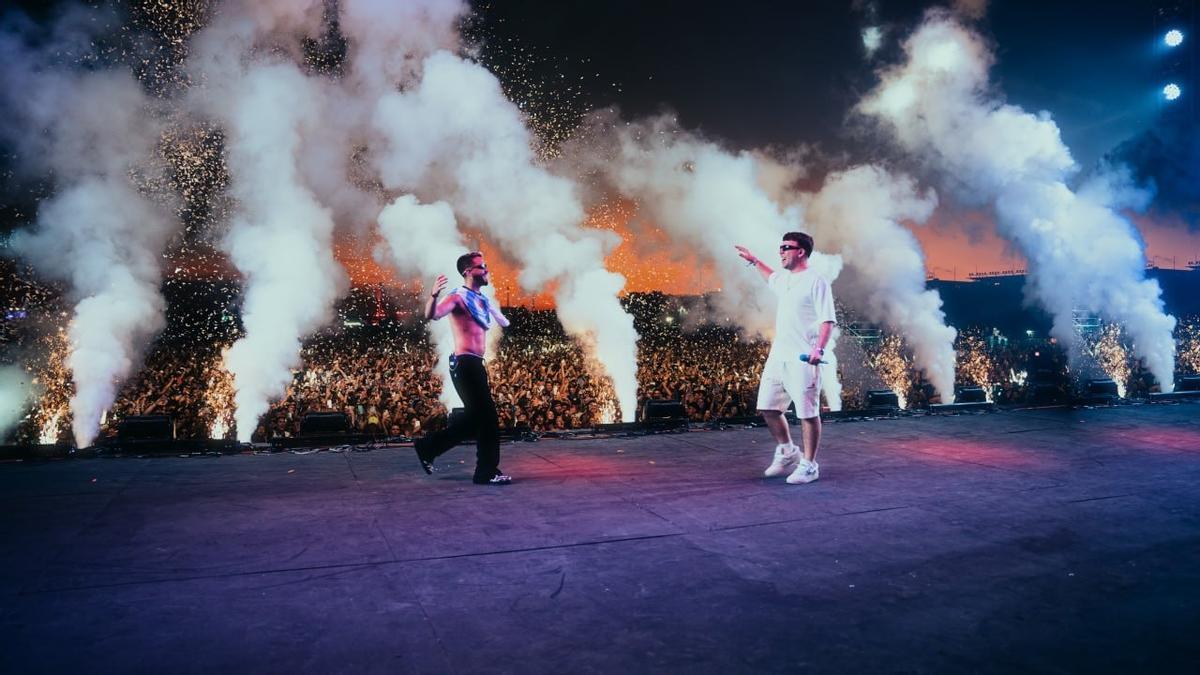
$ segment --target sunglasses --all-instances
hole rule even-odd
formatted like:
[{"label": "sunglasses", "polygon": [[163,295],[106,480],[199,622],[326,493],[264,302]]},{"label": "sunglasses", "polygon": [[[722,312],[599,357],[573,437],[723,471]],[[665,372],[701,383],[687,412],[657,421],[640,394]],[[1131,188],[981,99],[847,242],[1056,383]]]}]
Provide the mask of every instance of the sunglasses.
[{"label": "sunglasses", "polygon": [[779,250],[781,253],[783,252],[795,250],[801,250],[801,246],[789,245],[779,245]]},{"label": "sunglasses", "polygon": [[480,264],[478,265],[474,265],[467,268],[463,271],[469,271],[473,269],[480,269],[484,271],[488,270],[487,264]]}]

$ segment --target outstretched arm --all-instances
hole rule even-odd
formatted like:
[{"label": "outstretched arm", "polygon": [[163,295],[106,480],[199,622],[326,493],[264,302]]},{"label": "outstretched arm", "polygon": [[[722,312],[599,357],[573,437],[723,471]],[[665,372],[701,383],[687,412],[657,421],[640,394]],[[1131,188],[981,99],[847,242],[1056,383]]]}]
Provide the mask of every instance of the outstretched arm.
[{"label": "outstretched arm", "polygon": [[510,324],[510,322],[502,312],[499,306],[498,302],[490,302],[489,305],[490,312],[497,322],[502,328],[507,328]]},{"label": "outstretched arm", "polygon": [[760,272],[764,280],[768,279],[774,271],[768,266],[756,257],[746,248],[739,245],[734,245],[737,251],[739,256],[746,260]]},{"label": "outstretched arm", "polygon": [[439,275],[434,284],[429,297],[426,302],[423,315],[426,320],[437,320],[449,314],[454,308],[458,301],[458,295],[452,295],[443,300],[439,304],[438,299],[448,282],[446,275]]}]

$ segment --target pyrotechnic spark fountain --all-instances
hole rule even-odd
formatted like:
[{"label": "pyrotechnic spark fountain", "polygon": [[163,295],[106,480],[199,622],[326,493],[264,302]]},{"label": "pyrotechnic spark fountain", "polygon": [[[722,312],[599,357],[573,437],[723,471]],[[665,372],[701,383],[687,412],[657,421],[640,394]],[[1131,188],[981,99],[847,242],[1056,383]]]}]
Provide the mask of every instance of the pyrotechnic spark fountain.
[{"label": "pyrotechnic spark fountain", "polygon": [[1125,398],[1131,372],[1129,351],[1124,343],[1124,336],[1122,328],[1118,324],[1109,323],[1104,325],[1097,335],[1083,343],[1083,349],[1085,354],[1095,359],[1102,371],[1116,383],[1119,397]]},{"label": "pyrotechnic spark fountain", "polygon": [[957,359],[956,371],[960,380],[983,388],[988,402],[993,402],[993,385],[995,381],[995,366],[986,342],[977,332],[965,332],[959,334],[955,347]]},{"label": "pyrotechnic spark fountain", "polygon": [[69,404],[73,391],[67,360],[70,346],[66,330],[62,328],[42,339],[42,346],[45,354],[42,361],[34,369],[36,376],[32,382],[41,389],[41,395],[35,408],[34,419],[40,444],[57,444],[65,423],[70,422]]},{"label": "pyrotechnic spark fountain", "polygon": [[1193,317],[1181,323],[1177,330],[1177,371],[1189,374],[1200,374],[1200,318]]},{"label": "pyrotechnic spark fountain", "polygon": [[224,439],[234,430],[234,379],[226,364],[227,347],[214,362],[209,369],[204,392],[204,402],[202,414],[208,419],[209,439]]},{"label": "pyrotechnic spark fountain", "polygon": [[602,424],[609,424],[614,423],[617,417],[617,404],[614,398],[603,403],[599,417]]},{"label": "pyrotechnic spark fountain", "polygon": [[632,419],[621,419],[625,416],[611,377],[607,373],[603,365],[598,359],[591,355],[595,353],[595,347],[590,347],[582,344],[580,339],[575,339],[585,357],[585,369],[588,374],[601,411],[599,415],[602,424],[613,423],[619,421],[632,421]]},{"label": "pyrotechnic spark fountain", "polygon": [[903,338],[897,335],[888,335],[882,339],[877,347],[868,354],[868,365],[878,375],[885,385],[897,395],[899,406],[902,410],[908,407],[907,395],[912,385],[912,376],[913,370],[911,357],[907,356]]}]

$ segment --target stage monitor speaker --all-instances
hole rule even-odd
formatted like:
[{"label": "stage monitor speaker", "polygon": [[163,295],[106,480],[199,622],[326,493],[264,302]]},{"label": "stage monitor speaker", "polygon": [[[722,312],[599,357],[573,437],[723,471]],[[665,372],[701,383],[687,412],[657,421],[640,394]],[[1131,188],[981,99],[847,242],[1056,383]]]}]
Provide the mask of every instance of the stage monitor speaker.
[{"label": "stage monitor speaker", "polygon": [[684,407],[679,400],[670,400],[650,399],[644,402],[642,413],[642,421],[684,420],[688,418]]},{"label": "stage monitor speaker", "polygon": [[1177,381],[1176,391],[1184,392],[1195,391],[1200,391],[1200,375],[1183,376]]},{"label": "stage monitor speaker", "polygon": [[955,403],[985,403],[987,400],[986,391],[980,386],[965,386],[958,389],[955,399]]},{"label": "stage monitor speaker", "polygon": [[1057,402],[1061,397],[1061,393],[1057,386],[1047,383],[1034,383],[1029,386],[1027,392],[1028,402],[1035,404],[1048,404]]},{"label": "stage monitor speaker", "polygon": [[122,418],[117,427],[117,439],[121,441],[170,441],[175,439],[175,428],[172,418],[167,415],[143,415],[141,416],[129,416]]},{"label": "stage monitor speaker", "polygon": [[866,403],[867,409],[899,409],[899,399],[897,393],[891,390],[868,390]]},{"label": "stage monitor speaker", "polygon": [[307,413],[302,417],[299,430],[299,437],[325,436],[347,434],[349,430],[349,423],[348,416],[343,412],[313,412]]},{"label": "stage monitor speaker", "polygon": [[1089,380],[1087,387],[1087,394],[1090,396],[1109,396],[1116,397],[1119,395],[1117,385],[1114,380],[1107,378],[1095,379]]}]

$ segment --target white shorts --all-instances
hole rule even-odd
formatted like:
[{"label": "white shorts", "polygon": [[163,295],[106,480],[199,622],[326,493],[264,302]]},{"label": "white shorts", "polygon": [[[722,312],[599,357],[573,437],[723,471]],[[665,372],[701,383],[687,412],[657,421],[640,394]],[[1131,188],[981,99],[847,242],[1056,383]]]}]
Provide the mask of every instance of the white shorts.
[{"label": "white shorts", "polygon": [[804,419],[818,417],[820,413],[820,368],[802,362],[797,358],[794,362],[783,360],[774,363],[769,360],[763,371],[758,392],[757,409],[786,411],[790,403],[795,402],[797,418]]}]

